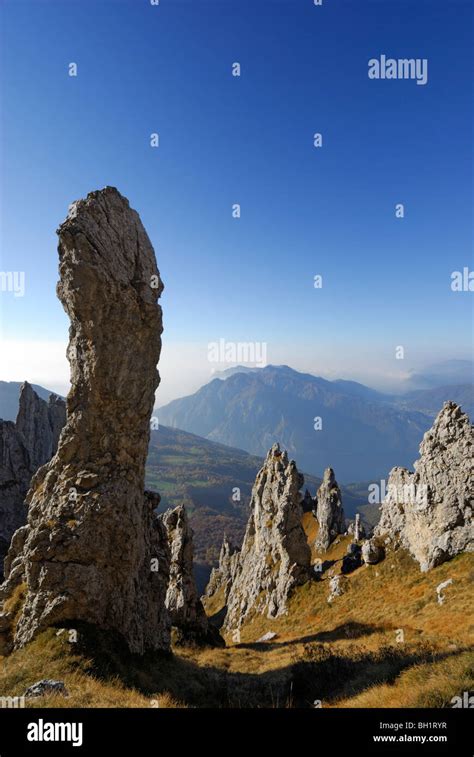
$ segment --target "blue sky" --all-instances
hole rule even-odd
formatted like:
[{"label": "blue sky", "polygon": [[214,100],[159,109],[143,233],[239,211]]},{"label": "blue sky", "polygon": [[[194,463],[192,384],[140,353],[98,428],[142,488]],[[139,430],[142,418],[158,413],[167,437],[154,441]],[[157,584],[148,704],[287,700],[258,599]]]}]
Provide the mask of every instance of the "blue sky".
[{"label": "blue sky", "polygon": [[[45,382],[60,391],[68,379],[64,351],[68,321],[55,295],[57,276],[56,230],[71,201],[107,184],[117,186],[139,212],[153,243],[164,282],[163,398],[170,399],[201,384],[208,374],[207,343],[218,340],[268,342],[268,360],[331,377],[357,378],[379,386],[391,385],[422,364],[450,358],[467,358],[472,350],[472,292],[451,292],[450,273],[472,267],[472,6],[462,0],[324,0],[320,8],[308,0],[162,0],[156,8],[147,0],[34,0],[3,0],[1,7],[1,270],[26,272],[25,297],[0,292],[2,355],[1,378]],[[369,80],[368,59],[381,56],[428,58],[428,84],[419,87],[413,80]],[[405,219],[395,219],[395,203],[405,204]],[[323,148],[313,147],[313,132],[323,133]],[[394,361],[397,345],[405,346],[405,361]],[[159,132],[160,148],[150,148],[150,133]],[[241,203],[241,219],[232,219],[232,203]],[[323,289],[314,290],[313,275],[323,274]],[[230,75],[235,60],[243,67],[240,78]],[[68,76],[68,63],[77,62],[78,76]]]}]

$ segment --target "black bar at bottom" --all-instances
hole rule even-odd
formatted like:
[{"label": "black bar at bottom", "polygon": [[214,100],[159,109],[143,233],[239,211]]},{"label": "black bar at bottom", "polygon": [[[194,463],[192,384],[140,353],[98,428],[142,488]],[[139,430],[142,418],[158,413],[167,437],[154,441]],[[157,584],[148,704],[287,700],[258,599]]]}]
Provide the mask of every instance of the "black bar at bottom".
[{"label": "black bar at bottom", "polygon": [[293,750],[322,754],[331,746],[339,755],[343,749],[351,749],[351,753],[415,755],[447,755],[459,757],[470,757],[474,754],[472,734],[473,717],[470,709],[317,709],[306,710],[286,709],[234,709],[151,709],[0,709],[0,757],[17,757],[21,755],[90,755],[104,753],[126,754],[129,749],[140,754],[148,750],[151,754],[176,749],[181,752],[186,746],[224,753],[227,745],[233,751],[241,749],[244,754],[251,745],[253,753],[260,745],[267,755],[272,748],[281,750],[286,743]]}]

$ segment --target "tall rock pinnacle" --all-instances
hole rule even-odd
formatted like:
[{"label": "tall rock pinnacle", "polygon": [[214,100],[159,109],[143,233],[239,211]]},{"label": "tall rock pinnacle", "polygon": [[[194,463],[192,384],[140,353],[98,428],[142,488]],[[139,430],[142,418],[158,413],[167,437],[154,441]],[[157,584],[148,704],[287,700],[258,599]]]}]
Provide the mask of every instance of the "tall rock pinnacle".
[{"label": "tall rock pinnacle", "polygon": [[447,402],[438,415],[433,426],[424,436],[420,449],[420,458],[414,465],[415,473],[402,468],[394,468],[390,473],[387,496],[382,505],[380,521],[374,535],[400,542],[420,564],[421,570],[426,571],[463,551],[474,551],[473,484],[473,428],[467,415],[453,402]]},{"label": "tall rock pinnacle", "polygon": [[211,573],[204,597],[206,600],[216,597],[216,595],[221,594],[221,600],[224,606],[227,602],[228,595],[238,568],[240,549],[231,543],[225,534],[219,556],[219,562],[218,567],[212,569]]},{"label": "tall rock pinnacle", "polygon": [[322,483],[317,492],[317,508],[316,515],[319,525],[319,529],[315,544],[316,549],[320,551],[326,551],[338,534],[346,532],[345,521],[342,503],[341,493],[332,468],[325,469]]},{"label": "tall rock pinnacle", "polygon": [[68,351],[72,386],[67,399],[67,420],[56,455],[34,476],[28,496],[29,509],[27,526],[15,535],[9,554],[5,583],[0,591],[0,599],[6,599],[19,581],[26,583],[26,600],[17,619],[5,633],[9,618],[0,615],[4,645],[22,646],[47,625],[79,620],[121,633],[132,652],[142,653],[145,649],[167,649],[169,644],[169,620],[165,605],[169,566],[169,550],[164,527],[152,511],[157,499],[144,493],[145,463],[149,438],[149,422],[160,377],[156,367],[161,349],[162,313],[157,301],[163,288],[151,243],[137,214],[115,188],[107,187],[71,204],[67,218],[59,229],[60,280],[56,291],[71,321]]},{"label": "tall rock pinnacle", "polygon": [[217,630],[209,624],[204,608],[198,594],[196,583],[193,572],[193,532],[184,505],[180,505],[167,511],[160,517],[166,529],[171,552],[170,559],[170,576],[166,598],[166,604],[171,620],[172,625],[175,629],[174,643],[209,644],[224,644]]},{"label": "tall rock pinnacle", "polygon": [[251,512],[238,562],[228,596],[227,611],[224,628],[229,631],[239,628],[243,620],[251,613],[266,613],[270,618],[279,616],[285,612],[288,597],[295,586],[308,580],[310,567],[310,551],[301,521],[303,513],[299,491],[305,481],[293,461],[289,461],[286,452],[281,452],[278,444],[271,448],[257,477],[252,491],[250,507]]}]

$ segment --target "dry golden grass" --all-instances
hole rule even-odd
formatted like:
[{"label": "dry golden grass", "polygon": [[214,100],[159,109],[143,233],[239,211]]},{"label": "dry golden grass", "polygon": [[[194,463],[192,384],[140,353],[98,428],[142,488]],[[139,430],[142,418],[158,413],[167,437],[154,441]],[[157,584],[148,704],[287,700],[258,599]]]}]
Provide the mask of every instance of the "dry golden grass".
[{"label": "dry golden grass", "polygon": [[474,652],[466,652],[458,655],[435,662],[418,664],[401,673],[393,684],[379,684],[367,689],[355,696],[334,702],[332,706],[339,707],[349,707],[372,708],[379,707],[392,708],[415,707],[445,707],[450,705],[452,697],[464,691],[472,691],[474,687]]},{"label": "dry golden grass", "polygon": [[224,588],[222,587],[210,598],[206,597],[203,601],[204,608],[208,617],[212,617],[218,613],[223,609],[225,605],[225,601]]},{"label": "dry golden grass", "polygon": [[67,635],[56,636],[55,629],[50,629],[38,637],[26,647],[15,652],[8,657],[0,658],[0,696],[22,696],[28,687],[41,679],[50,678],[63,681],[70,695],[66,698],[60,695],[51,695],[27,700],[27,706],[32,707],[172,707],[184,706],[168,692],[151,692],[148,696],[136,688],[127,685],[118,675],[104,675],[94,671],[94,662],[76,649],[76,645],[67,641]]},{"label": "dry golden grass", "polygon": [[17,585],[12,592],[11,596],[6,599],[4,603],[3,611],[7,613],[11,612],[18,613],[21,608],[24,601],[25,596],[26,592],[26,583],[22,583]]},{"label": "dry golden grass", "polygon": [[[452,697],[474,689],[472,585],[474,555],[463,554],[425,574],[404,550],[392,551],[380,565],[360,567],[346,578],[346,593],[328,605],[328,571],[339,572],[350,537],[342,537],[323,557],[313,551],[313,561],[320,557],[324,562],[324,572],[294,592],[285,615],[275,620],[255,615],[242,629],[240,645],[227,638],[227,649],[178,648],[172,656],[148,655],[141,659],[128,654],[118,643],[86,628],[80,636],[84,644],[69,643],[66,633],[58,637],[51,628],[25,648],[0,661],[0,696],[19,696],[34,682],[47,677],[63,680],[70,693],[70,698],[48,697],[32,701],[32,706],[77,707],[305,707],[320,699],[325,707],[449,707]],[[318,528],[312,514],[305,514],[304,523],[310,545],[314,543]],[[450,577],[454,582],[446,588],[444,604],[437,603],[436,586]],[[219,611],[224,597],[216,596],[206,609],[210,616]],[[279,635],[273,642],[256,644],[257,639],[272,629]],[[24,596],[20,588],[10,607],[14,612]]]}]

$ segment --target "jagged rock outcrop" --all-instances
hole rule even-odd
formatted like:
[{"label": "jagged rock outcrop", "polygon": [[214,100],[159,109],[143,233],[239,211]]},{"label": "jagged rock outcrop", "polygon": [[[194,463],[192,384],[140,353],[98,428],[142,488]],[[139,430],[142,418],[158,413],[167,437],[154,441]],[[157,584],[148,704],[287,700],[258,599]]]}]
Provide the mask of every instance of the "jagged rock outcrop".
[{"label": "jagged rock outcrop", "polygon": [[315,548],[319,551],[326,551],[337,535],[345,532],[345,521],[341,493],[332,468],[325,469],[322,483],[317,492],[317,507],[316,516],[319,524],[319,528],[315,544]]},{"label": "jagged rock outcrop", "polygon": [[48,403],[39,397],[28,382],[24,382],[20,390],[18,415],[15,423],[0,420],[0,580],[3,575],[3,562],[14,532],[26,523],[27,510],[25,499],[32,478],[38,467],[49,461],[56,451],[60,434],[66,420],[66,406],[64,400],[51,394]]},{"label": "jagged rock outcrop", "polygon": [[193,572],[193,533],[184,504],[167,511],[161,517],[167,533],[170,550],[170,558],[169,581],[165,603],[169,613],[172,625],[176,628],[175,642],[180,643],[212,644],[219,643],[224,644],[217,631],[209,623],[203,606],[199,597]]},{"label": "jagged rock outcrop", "polygon": [[7,559],[6,580],[0,591],[0,599],[8,599],[19,582],[26,583],[26,599],[13,625],[7,613],[0,613],[0,627],[3,649],[22,646],[48,625],[80,621],[121,634],[132,652],[169,649],[170,625],[165,603],[169,570],[169,550],[165,528],[154,513],[157,497],[144,491],[145,463],[149,438],[149,423],[159,376],[156,367],[161,349],[162,313],[157,301],[163,289],[152,246],[137,214],[115,188],[108,187],[72,204],[65,222],[59,228],[60,280],[57,293],[71,321],[68,357],[71,368],[71,389],[67,399],[67,419],[55,457],[35,474],[27,498],[29,508],[27,525],[15,534]]},{"label": "jagged rock outcrop", "polygon": [[240,549],[231,543],[225,534],[220,552],[218,567],[212,569],[210,577],[205,593],[205,599],[213,599],[218,593],[222,593],[222,598],[223,605],[227,603],[228,595],[238,567]]},{"label": "jagged rock outcrop", "polygon": [[257,477],[252,492],[250,505],[251,511],[235,575],[228,595],[226,619],[223,626],[227,630],[237,629],[251,612],[266,613],[270,618],[279,616],[286,611],[288,597],[295,586],[308,580],[310,575],[310,551],[301,522],[302,516],[300,489],[305,481],[293,462],[288,460],[287,452],[281,452],[278,443],[271,448]]},{"label": "jagged rock outcrop", "polygon": [[57,448],[60,434],[66,422],[66,405],[64,401],[54,394],[50,395],[48,403],[38,396],[29,383],[25,381],[20,390],[19,410],[16,420],[16,428],[23,437],[31,455],[31,466],[34,472],[42,465],[49,461],[55,453]]},{"label": "jagged rock outcrop", "polygon": [[420,458],[414,465],[414,473],[402,468],[395,468],[391,471],[387,489],[387,495],[382,505],[380,521],[374,533],[404,546],[419,563],[423,572],[464,551],[474,551],[473,488],[473,428],[467,415],[454,402],[447,402],[438,415],[433,426],[424,436],[420,449]]}]

